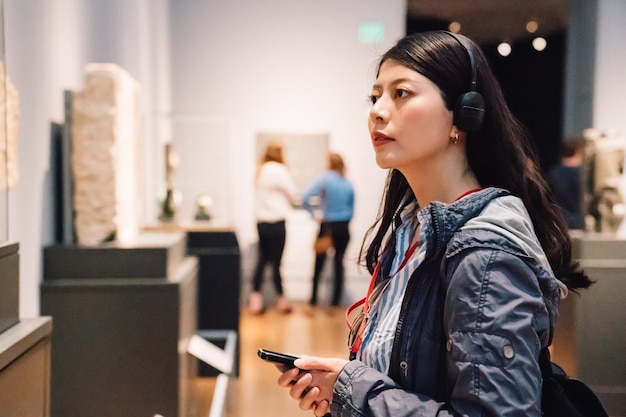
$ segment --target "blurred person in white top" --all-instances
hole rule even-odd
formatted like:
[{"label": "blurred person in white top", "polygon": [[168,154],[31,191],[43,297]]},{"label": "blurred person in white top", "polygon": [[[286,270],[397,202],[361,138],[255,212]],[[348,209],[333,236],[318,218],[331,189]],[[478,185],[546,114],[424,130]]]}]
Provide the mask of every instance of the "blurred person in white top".
[{"label": "blurred person in white top", "polygon": [[265,270],[267,265],[271,267],[274,286],[278,296],[276,307],[280,313],[291,313],[291,306],[283,291],[280,267],[286,239],[286,227],[285,220],[288,214],[294,207],[302,203],[295,183],[283,158],[283,147],[281,143],[272,141],[267,146],[257,171],[255,180],[256,194],[256,216],[259,241],[258,246],[258,259],[253,278],[253,285],[249,301],[249,311],[253,314],[261,314],[266,310],[261,292]]}]

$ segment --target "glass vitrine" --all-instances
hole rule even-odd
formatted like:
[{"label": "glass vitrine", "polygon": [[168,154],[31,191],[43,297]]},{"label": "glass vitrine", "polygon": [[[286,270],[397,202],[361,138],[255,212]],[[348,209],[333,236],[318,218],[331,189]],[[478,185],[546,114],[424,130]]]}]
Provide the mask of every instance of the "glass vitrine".
[{"label": "glass vitrine", "polygon": [[4,16],[3,1],[0,0],[0,242],[5,242],[8,238],[8,190],[10,182],[9,180],[8,139],[7,120],[7,100],[6,77],[4,28]]}]

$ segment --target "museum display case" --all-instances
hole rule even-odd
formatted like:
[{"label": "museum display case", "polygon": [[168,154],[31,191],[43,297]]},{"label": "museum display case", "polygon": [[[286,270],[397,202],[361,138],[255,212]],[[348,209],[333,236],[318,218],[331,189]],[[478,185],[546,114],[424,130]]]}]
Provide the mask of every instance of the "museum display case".
[{"label": "museum display case", "polygon": [[233,221],[233,196],[228,179],[232,172],[230,159],[233,153],[231,135],[232,126],[229,121],[215,115],[177,115],[162,119],[161,124],[170,126],[171,138],[165,147],[160,152],[170,151],[175,161],[159,155],[157,161],[165,160],[166,164],[159,164],[155,167],[158,171],[156,178],[164,178],[158,186],[157,199],[160,203],[170,190],[173,194],[175,205],[175,213],[170,220],[177,223],[191,223],[199,217],[208,217],[212,223],[224,226],[231,225]]},{"label": "museum display case", "polygon": [[[16,92],[7,80],[4,49],[4,3],[0,0],[0,415],[4,417],[19,417],[23,416],[46,417],[50,415],[49,399],[50,385],[50,367],[52,320],[48,317],[20,319],[19,302],[19,243],[9,241],[8,226],[8,189],[17,182],[16,137],[12,135],[9,141],[9,124],[15,120],[9,120],[8,113],[9,102],[15,105]],[[7,92],[11,86],[11,98]],[[18,128],[14,123],[11,128]],[[12,112],[18,111],[12,107]]]},{"label": "museum display case", "polygon": [[[217,226],[210,222],[204,222],[180,223],[168,222],[147,226],[144,231],[154,233],[183,233],[186,238],[185,250],[187,255],[198,259],[197,334],[202,336],[214,332],[233,332],[235,337],[235,344],[232,376],[239,376],[240,351],[239,347],[241,282],[241,256],[239,244],[235,231],[231,228]],[[217,369],[201,361],[198,364],[198,376],[215,376],[219,373]],[[224,348],[226,338],[210,341]]]},{"label": "museum display case", "polygon": [[70,245],[55,245],[44,248],[44,280],[41,286],[41,312],[54,318],[55,333],[52,342],[50,407],[53,415],[65,416],[96,415],[104,417],[140,415],[187,416],[194,405],[192,383],[197,374],[196,360],[187,351],[188,340],[196,334],[197,260],[185,254],[185,236],[181,233],[142,233],[134,243],[107,242],[93,247]]}]

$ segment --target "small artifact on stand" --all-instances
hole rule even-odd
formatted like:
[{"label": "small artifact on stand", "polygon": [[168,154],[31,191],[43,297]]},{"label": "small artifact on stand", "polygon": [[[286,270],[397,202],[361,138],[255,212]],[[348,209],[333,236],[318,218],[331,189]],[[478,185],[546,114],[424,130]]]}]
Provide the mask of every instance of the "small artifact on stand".
[{"label": "small artifact on stand", "polygon": [[196,199],[196,208],[195,221],[207,221],[211,220],[211,215],[209,210],[211,205],[212,205],[212,201],[211,197],[207,194],[202,193]]},{"label": "small artifact on stand", "polygon": [[176,212],[176,205],[174,195],[174,190],[168,186],[166,192],[165,197],[162,202],[161,207],[161,213],[159,217],[160,221],[171,221],[175,218]]},{"label": "small artifact on stand", "polygon": [[171,151],[170,144],[165,144],[165,172],[166,190],[165,195],[160,205],[161,207],[161,211],[159,219],[164,222],[171,222],[175,220],[178,203],[179,205],[180,196],[174,189],[172,179],[172,170],[177,167],[179,162],[177,155]]},{"label": "small artifact on stand", "polygon": [[586,129],[583,133],[585,140],[585,147],[583,181],[586,230],[603,233],[616,233],[620,226],[626,214],[626,207],[622,187],[624,169],[626,153],[626,143],[618,132],[608,131],[602,131],[598,129]]}]

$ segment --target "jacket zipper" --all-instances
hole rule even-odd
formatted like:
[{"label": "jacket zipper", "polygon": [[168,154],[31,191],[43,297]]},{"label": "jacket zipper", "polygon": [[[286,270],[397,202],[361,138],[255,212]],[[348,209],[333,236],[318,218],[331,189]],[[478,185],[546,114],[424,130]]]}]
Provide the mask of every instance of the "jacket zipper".
[{"label": "jacket zipper", "polygon": [[413,273],[409,279],[402,303],[393,343],[392,352],[390,363],[389,374],[394,380],[398,381],[397,376],[392,373],[396,369],[400,369],[400,349],[399,344],[403,330],[405,317],[408,309],[409,303],[413,296],[417,285],[417,277],[420,270],[426,265],[434,260],[439,251],[440,242],[439,241],[440,227],[438,218],[435,211],[435,207],[431,206],[429,209],[431,215],[435,248],[431,256],[424,260]]}]

